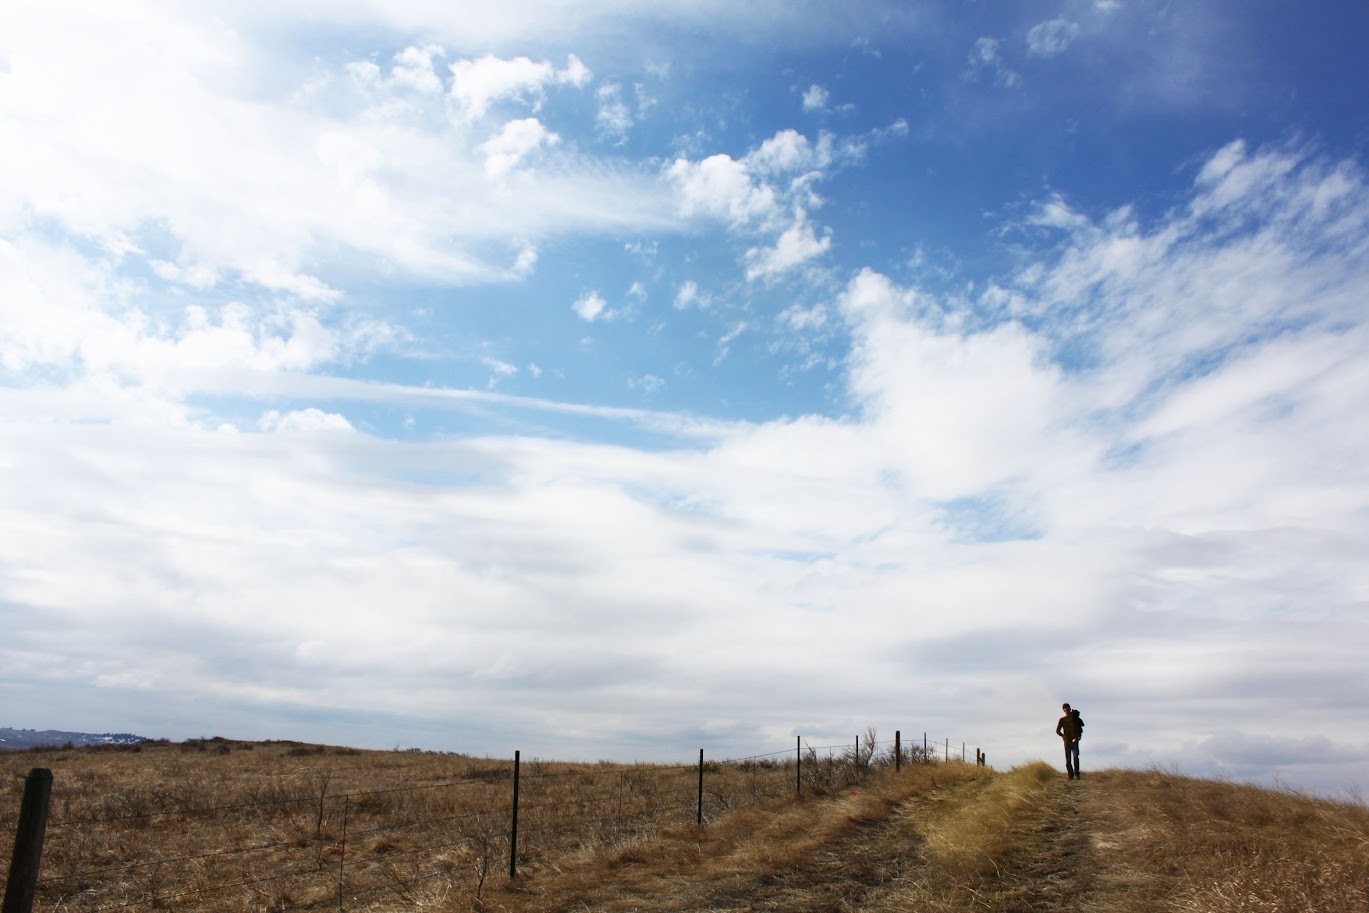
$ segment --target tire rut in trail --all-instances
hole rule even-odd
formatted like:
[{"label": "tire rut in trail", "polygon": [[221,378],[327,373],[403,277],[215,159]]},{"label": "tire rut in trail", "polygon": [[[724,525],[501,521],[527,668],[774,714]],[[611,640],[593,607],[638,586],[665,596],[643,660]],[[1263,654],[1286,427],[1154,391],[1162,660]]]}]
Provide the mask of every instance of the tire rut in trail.
[{"label": "tire rut in trail", "polygon": [[1038,830],[1041,841],[1037,850],[1003,893],[1007,911],[1027,913],[1070,913],[1095,910],[1091,899],[1096,864],[1091,816],[1083,812],[1082,794],[1087,788],[1082,781],[1063,780],[1052,786],[1053,806]]},{"label": "tire rut in trail", "polygon": [[890,802],[883,807],[881,816],[854,817],[847,830],[798,862],[754,881],[709,892],[694,909],[717,913],[736,911],[780,911],[784,913],[852,913],[863,908],[867,900],[921,862],[920,840],[902,812],[903,804]]}]

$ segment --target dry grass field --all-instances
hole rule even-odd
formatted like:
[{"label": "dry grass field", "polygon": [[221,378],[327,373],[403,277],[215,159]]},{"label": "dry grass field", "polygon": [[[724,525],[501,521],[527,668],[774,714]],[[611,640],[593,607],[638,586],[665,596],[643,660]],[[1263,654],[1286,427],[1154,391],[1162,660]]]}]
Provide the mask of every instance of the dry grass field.
[{"label": "dry grass field", "polygon": [[704,827],[697,826],[698,768],[523,762],[520,773],[519,877],[509,879],[508,824],[512,795],[511,762],[412,752],[367,752],[293,744],[204,741],[132,751],[72,750],[0,755],[0,822],[11,834],[24,773],[32,766],[52,768],[55,784],[37,910],[376,911],[660,911],[731,911],[952,913],[956,911],[1254,911],[1369,911],[1369,808],[1156,771],[1102,771],[1073,782],[1042,762],[1000,772],[959,762],[906,764],[897,774],[880,756],[807,758],[803,798],[796,801],[793,757],[705,766]]}]

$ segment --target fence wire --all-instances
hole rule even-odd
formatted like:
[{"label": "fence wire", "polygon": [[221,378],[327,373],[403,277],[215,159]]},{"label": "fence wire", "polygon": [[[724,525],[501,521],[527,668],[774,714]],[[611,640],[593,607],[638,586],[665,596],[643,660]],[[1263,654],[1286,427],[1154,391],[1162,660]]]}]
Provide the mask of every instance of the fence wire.
[{"label": "fence wire", "polygon": [[[740,757],[678,765],[572,766],[536,759],[522,764],[518,784],[517,846],[511,848],[514,766],[472,766],[461,777],[362,789],[327,775],[251,787],[277,796],[255,801],[208,802],[153,789],[104,797],[104,803],[183,803],[184,807],[74,816],[51,823],[35,909],[95,913],[141,907],[162,908],[194,899],[195,908],[209,911],[345,909],[365,910],[369,904],[392,893],[412,903],[416,888],[475,897],[508,866],[527,874],[574,853],[648,835],[667,827],[692,826],[759,803],[791,799],[799,790],[820,791],[861,778],[876,766],[944,759],[953,754],[949,744],[917,739],[902,743],[896,760],[894,742],[863,739],[840,745],[803,745]],[[188,849],[148,859],[148,849],[178,841]]]}]

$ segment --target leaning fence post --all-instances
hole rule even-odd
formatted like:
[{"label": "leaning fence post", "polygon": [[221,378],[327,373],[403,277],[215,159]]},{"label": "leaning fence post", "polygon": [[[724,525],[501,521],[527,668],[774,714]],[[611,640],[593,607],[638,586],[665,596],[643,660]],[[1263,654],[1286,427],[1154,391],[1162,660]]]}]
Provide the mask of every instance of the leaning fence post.
[{"label": "leaning fence post", "polygon": [[901,731],[896,730],[895,735],[895,761],[896,773],[901,771],[901,762],[902,758],[901,745]]},{"label": "leaning fence post", "polygon": [[513,776],[513,791],[510,842],[509,879],[514,879],[516,874],[518,818],[519,794],[520,763],[521,751],[516,750],[514,759]]},{"label": "leaning fence post", "polygon": [[26,778],[7,883],[3,901],[3,913],[30,913],[35,896],[53,778],[50,769],[35,768],[30,770]]}]

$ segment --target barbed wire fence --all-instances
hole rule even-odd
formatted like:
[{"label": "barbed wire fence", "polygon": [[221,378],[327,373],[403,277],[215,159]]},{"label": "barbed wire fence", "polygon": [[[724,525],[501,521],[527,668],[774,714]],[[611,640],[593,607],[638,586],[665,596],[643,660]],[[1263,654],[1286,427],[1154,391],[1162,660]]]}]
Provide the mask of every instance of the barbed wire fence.
[{"label": "barbed wire fence", "polygon": [[[137,909],[258,910],[273,913],[320,910],[368,911],[383,903],[416,905],[462,895],[478,906],[487,888],[501,877],[514,878],[612,848],[627,847],[671,827],[701,827],[742,808],[838,791],[863,781],[875,768],[969,760],[967,747],[922,740],[882,742],[869,730],[850,744],[816,746],[797,738],[793,748],[735,758],[708,759],[701,749],[697,763],[666,765],[567,764],[514,756],[512,764],[491,762],[469,768],[459,777],[368,789],[343,789],[325,771],[307,784],[262,783],[248,802],[198,803],[158,790],[128,790],[102,798],[94,815],[47,820],[52,772],[38,767],[29,772],[18,819],[0,826],[17,834],[1,913],[31,913],[34,909],[97,913]],[[148,858],[151,847],[182,847],[186,850]],[[976,748],[975,764],[988,763]]]}]

